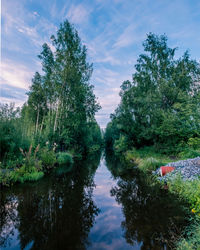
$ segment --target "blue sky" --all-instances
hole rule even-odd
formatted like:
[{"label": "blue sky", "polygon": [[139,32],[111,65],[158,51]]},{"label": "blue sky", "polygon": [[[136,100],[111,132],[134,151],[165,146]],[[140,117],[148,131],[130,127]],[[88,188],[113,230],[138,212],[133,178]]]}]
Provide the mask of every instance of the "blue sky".
[{"label": "blue sky", "polygon": [[72,23],[78,31],[83,43],[88,47],[88,60],[94,64],[94,70],[91,82],[95,87],[95,93],[102,107],[96,117],[101,127],[105,127],[109,120],[109,116],[116,108],[120,100],[119,95],[120,86],[124,80],[131,79],[134,72],[134,65],[138,57],[143,52],[142,43],[145,39],[147,33],[152,32],[160,35],[164,33],[168,36],[170,47],[178,47],[177,56],[181,56],[185,50],[189,49],[191,57],[199,61],[200,57],[200,0],[95,0],[70,0],[2,0],[1,19],[1,102],[15,102],[17,106],[22,104],[27,100],[26,93],[31,83],[31,79],[35,71],[41,71],[40,60],[36,57],[40,53],[42,44],[46,42],[50,44],[50,35],[55,34],[60,23],[67,19]]}]

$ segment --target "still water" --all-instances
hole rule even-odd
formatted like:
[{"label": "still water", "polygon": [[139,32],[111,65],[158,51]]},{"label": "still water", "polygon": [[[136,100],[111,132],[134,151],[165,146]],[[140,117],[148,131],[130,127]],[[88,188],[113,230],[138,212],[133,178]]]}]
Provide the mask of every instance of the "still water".
[{"label": "still water", "polygon": [[176,197],[168,196],[167,191],[159,188],[155,185],[151,185],[151,181],[140,175],[126,166],[122,166],[119,162],[108,156],[106,159],[99,155],[78,163],[73,168],[70,172],[66,172],[66,168],[60,168],[50,175],[35,183],[30,183],[21,185],[17,185],[9,189],[0,191],[0,249],[38,249],[46,250],[67,249],[121,249],[172,249],[174,237],[179,237],[181,230],[186,222],[185,218],[186,214],[177,201]]}]

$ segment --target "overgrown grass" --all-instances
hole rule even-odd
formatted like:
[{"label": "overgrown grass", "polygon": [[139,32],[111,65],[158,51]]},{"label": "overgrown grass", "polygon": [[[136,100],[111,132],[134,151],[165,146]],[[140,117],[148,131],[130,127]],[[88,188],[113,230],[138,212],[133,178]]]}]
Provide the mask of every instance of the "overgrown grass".
[{"label": "overgrown grass", "polygon": [[192,181],[183,181],[181,177],[177,176],[176,178],[168,182],[169,190],[172,193],[178,194],[180,199],[182,199],[188,202],[190,206],[189,208],[192,215],[191,220],[191,224],[186,230],[186,237],[181,239],[178,243],[177,245],[177,249],[182,250],[187,250],[200,249],[200,179],[199,179]]},{"label": "overgrown grass", "polygon": [[59,152],[57,156],[57,161],[60,166],[66,165],[70,165],[73,164],[73,158],[71,154],[67,152]]},{"label": "overgrown grass", "polygon": [[177,244],[177,250],[192,250],[196,249],[199,250],[200,248],[200,221],[198,220],[191,225],[191,226],[187,228],[186,235],[187,235],[186,238],[182,238]]},{"label": "overgrown grass", "polygon": [[147,147],[140,150],[132,149],[128,151],[124,154],[125,156],[125,160],[128,162],[130,162],[138,167],[141,171],[146,172],[150,172],[157,169],[159,167],[166,164],[171,161],[172,161],[170,157],[165,155],[160,154],[153,151],[153,148],[149,147],[150,150],[148,150],[148,147]]},{"label": "overgrown grass", "polygon": [[183,151],[179,153],[179,157],[182,159],[195,158],[200,156],[200,150],[198,149],[187,148],[183,150]]},{"label": "overgrown grass", "polygon": [[17,169],[14,171],[10,173],[11,177],[12,184],[13,183],[18,183],[16,182],[23,183],[27,181],[36,181],[43,177],[44,175],[45,174],[41,171],[38,171],[35,167],[31,167],[33,168],[28,172],[27,172],[25,167],[24,164],[21,168]]},{"label": "overgrown grass", "polygon": [[168,182],[169,190],[170,192],[178,194],[180,198],[184,199],[189,202],[190,206],[191,212],[195,214],[200,218],[200,179],[195,180],[191,181],[183,181],[181,177],[179,176]]},{"label": "overgrown grass", "polygon": [[36,181],[40,179],[44,176],[44,173],[42,171],[38,171],[34,166],[30,172],[27,172],[24,165],[23,166],[19,168],[12,171],[7,171],[3,172],[1,169],[0,174],[0,185],[5,186],[9,186],[12,184],[19,183],[23,183],[27,181]]},{"label": "overgrown grass", "polygon": [[156,170],[156,169],[165,164],[166,164],[166,163],[158,159],[151,157],[147,158],[142,160],[141,161],[138,166],[140,170],[142,170],[144,172]]},{"label": "overgrown grass", "polygon": [[[183,237],[177,244],[177,250],[187,250],[200,249],[200,179],[192,181],[183,181],[182,176],[178,176],[172,180],[168,184],[169,188],[169,192],[173,193],[179,196],[179,199],[186,201],[189,205],[188,209],[190,210],[191,216],[191,225],[187,228],[185,233],[186,237]],[[173,156],[169,156],[157,153],[153,147],[146,147],[139,150],[133,149],[128,151],[124,154],[125,160],[133,165],[136,165],[139,169],[145,173],[149,173],[163,165],[165,165],[170,162],[184,159],[193,158],[200,156],[200,151],[197,149],[187,148],[177,155]]]},{"label": "overgrown grass", "polygon": [[67,152],[59,152],[56,159],[56,154],[53,149],[52,151],[46,147],[40,150],[39,144],[34,150],[31,144],[27,152],[20,148],[21,154],[22,152],[23,159],[20,159],[17,163],[13,161],[9,161],[9,166],[3,166],[0,162],[0,186],[9,186],[15,183],[22,183],[28,181],[36,181],[43,177],[44,173],[48,172],[48,170],[53,168],[59,165],[64,167],[68,167],[69,172],[73,163],[73,157],[71,153]]},{"label": "overgrown grass", "polygon": [[56,155],[54,151],[53,150],[49,150],[46,148],[42,149],[42,150],[40,154],[40,160],[41,158],[43,168],[48,169],[49,169],[53,168],[56,162]]}]

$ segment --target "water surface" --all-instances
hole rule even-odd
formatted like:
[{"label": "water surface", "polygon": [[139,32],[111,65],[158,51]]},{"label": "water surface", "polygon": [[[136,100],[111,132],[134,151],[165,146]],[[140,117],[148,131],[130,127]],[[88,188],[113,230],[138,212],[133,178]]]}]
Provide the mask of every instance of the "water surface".
[{"label": "water surface", "polygon": [[0,226],[0,249],[7,249],[87,249],[170,249],[173,245],[173,237],[178,237],[185,222],[185,213],[182,209],[176,198],[167,194],[166,190],[162,190],[151,183],[148,179],[131,169],[127,168],[111,158],[107,157],[107,162],[104,158],[100,160],[100,155],[75,164],[71,172],[65,172],[63,168],[58,170],[41,180],[35,183],[28,183],[21,185],[17,185],[9,189],[2,190],[0,193],[0,213],[1,217]]}]

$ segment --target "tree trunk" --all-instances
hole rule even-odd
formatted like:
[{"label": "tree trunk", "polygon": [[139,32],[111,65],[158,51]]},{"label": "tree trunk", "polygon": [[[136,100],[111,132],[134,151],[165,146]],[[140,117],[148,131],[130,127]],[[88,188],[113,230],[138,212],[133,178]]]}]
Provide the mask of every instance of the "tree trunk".
[{"label": "tree trunk", "polygon": [[39,120],[39,104],[38,106],[37,116],[36,127],[36,135],[37,133]]}]

